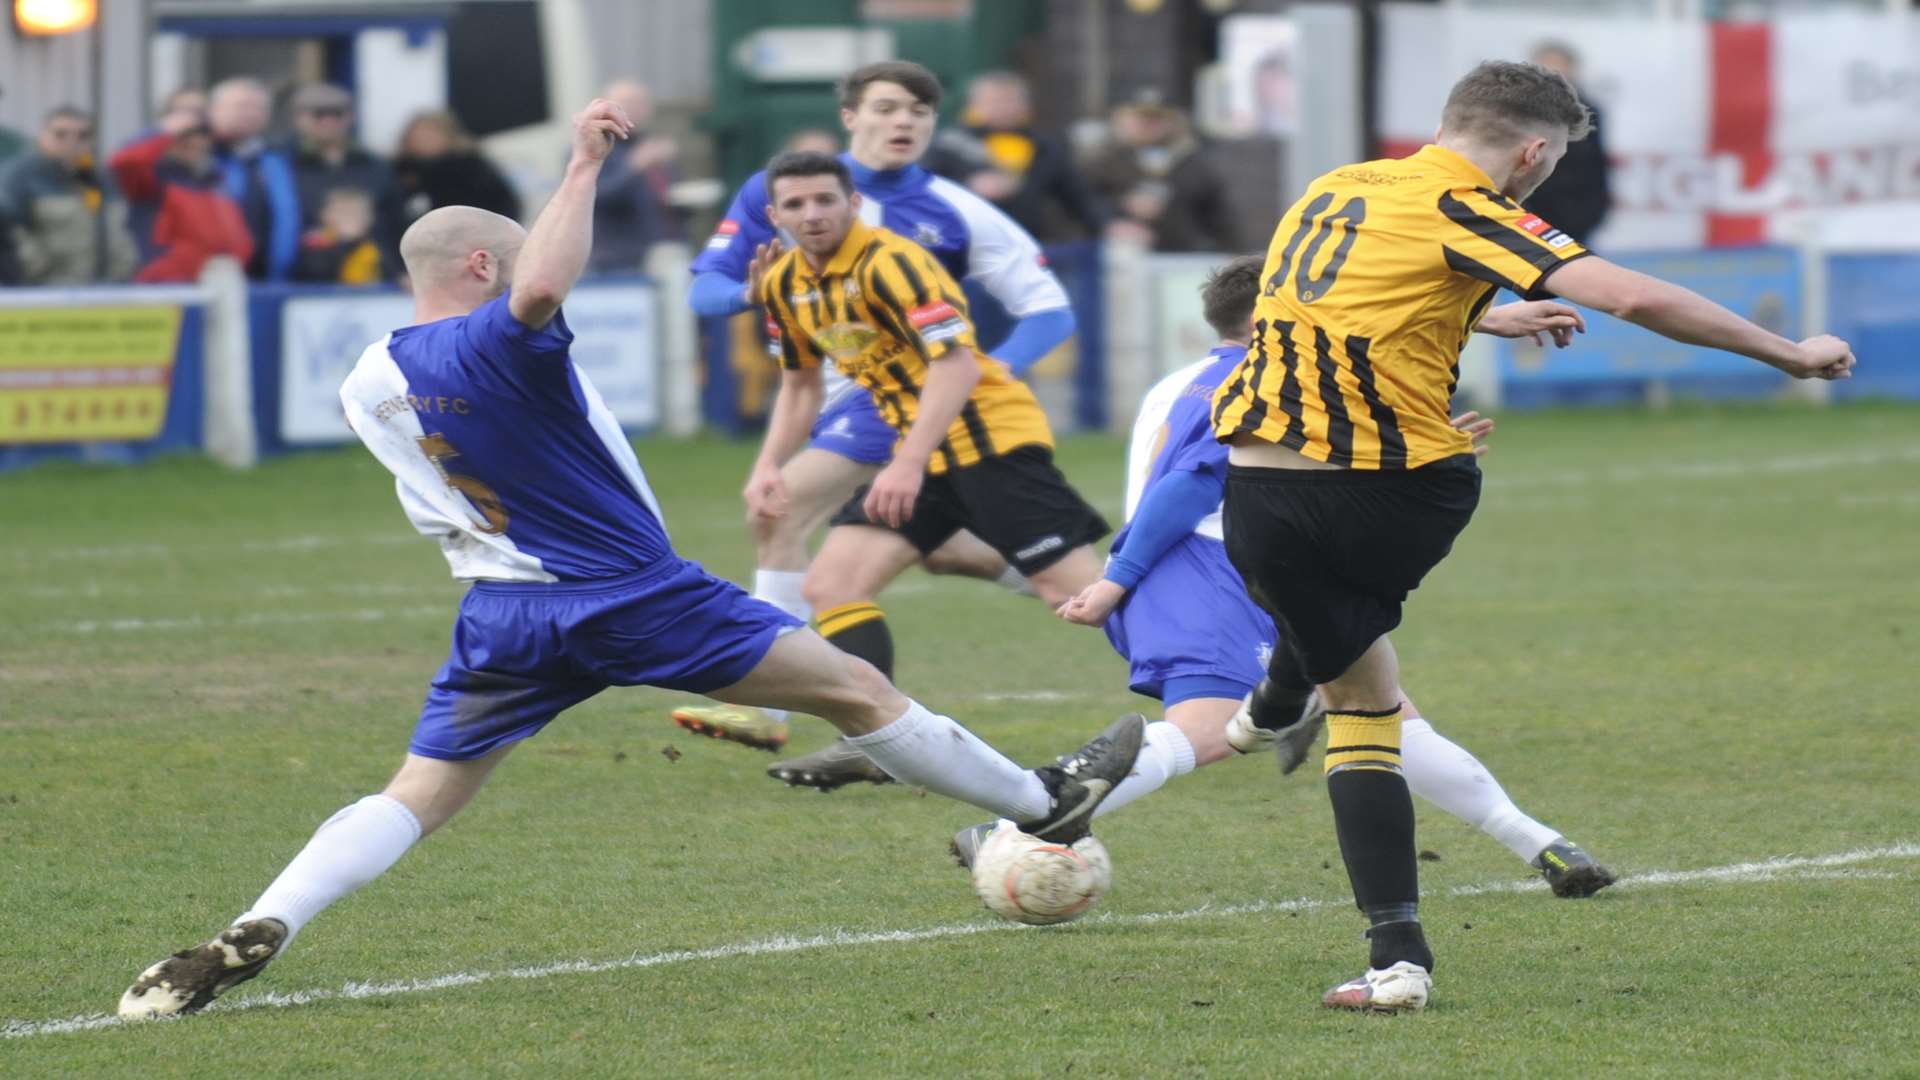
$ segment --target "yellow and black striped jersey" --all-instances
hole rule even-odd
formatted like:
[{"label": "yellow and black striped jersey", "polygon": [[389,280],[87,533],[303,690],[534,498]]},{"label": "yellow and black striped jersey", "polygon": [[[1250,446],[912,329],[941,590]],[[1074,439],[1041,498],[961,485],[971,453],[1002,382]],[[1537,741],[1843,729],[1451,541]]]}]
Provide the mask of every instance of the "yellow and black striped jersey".
[{"label": "yellow and black striped jersey", "polygon": [[1448,424],[1461,349],[1500,287],[1531,298],[1543,297],[1546,275],[1585,252],[1582,246],[1498,192],[1482,170],[1453,151],[1430,144],[1408,158],[1371,161],[1338,169],[1317,179],[1281,219],[1267,254],[1249,356],[1222,385],[1214,400],[1215,433],[1222,441],[1242,433],[1296,450],[1306,457],[1356,469],[1409,469],[1471,450],[1470,438]]},{"label": "yellow and black striped jersey", "polygon": [[929,471],[938,474],[1026,445],[1054,445],[1045,415],[1030,389],[977,348],[962,289],[926,250],[891,231],[857,222],[824,271],[816,275],[797,249],[789,250],[766,271],[758,299],[766,310],[771,352],[785,369],[817,367],[825,357],[871,393],[882,415],[903,437],[917,416],[919,395],[931,364],[957,346],[973,351],[982,377],[929,463]]}]

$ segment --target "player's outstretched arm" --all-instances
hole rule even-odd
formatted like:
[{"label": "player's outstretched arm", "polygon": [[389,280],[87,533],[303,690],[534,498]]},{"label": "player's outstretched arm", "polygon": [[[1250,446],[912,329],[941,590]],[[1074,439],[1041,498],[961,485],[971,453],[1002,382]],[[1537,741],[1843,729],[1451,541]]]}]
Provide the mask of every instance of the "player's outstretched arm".
[{"label": "player's outstretched arm", "polygon": [[572,154],[561,183],[529,232],[516,261],[509,300],[511,315],[523,325],[540,329],[550,322],[584,269],[591,247],[592,220],[598,173],[616,141],[630,136],[633,125],[619,105],[597,98],[574,116]]},{"label": "player's outstretched arm", "polygon": [[1840,379],[1849,377],[1855,361],[1848,343],[1829,335],[1819,335],[1796,343],[1751,322],[1689,289],[1589,256],[1563,264],[1547,281],[1547,287],[1564,299],[1633,322],[1676,341],[1727,350],[1765,363],[1798,378]]},{"label": "player's outstretched arm", "polygon": [[757,517],[776,518],[784,515],[787,498],[780,470],[805,444],[821,409],[824,393],[821,370],[817,367],[783,369],[777,395],[770,411],[766,435],[743,494],[750,514]]}]

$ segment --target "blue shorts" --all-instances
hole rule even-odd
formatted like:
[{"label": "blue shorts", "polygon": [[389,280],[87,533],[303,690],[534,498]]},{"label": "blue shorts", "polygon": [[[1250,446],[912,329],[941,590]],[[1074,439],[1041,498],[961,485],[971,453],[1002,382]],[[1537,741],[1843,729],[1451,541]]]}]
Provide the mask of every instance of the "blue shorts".
[{"label": "blue shorts", "polygon": [[827,451],[861,464],[883,466],[891,461],[900,434],[880,416],[871,394],[863,388],[855,388],[838,402],[822,410],[811,431],[810,447]]},{"label": "blue shorts", "polygon": [[1273,620],[1252,601],[1220,542],[1195,535],[1184,538],[1162,557],[1105,623],[1106,633],[1119,654],[1130,662],[1130,689],[1170,705],[1196,697],[1241,698],[1262,679],[1277,636]]},{"label": "blue shorts", "polygon": [[704,571],[698,564],[675,558],[632,575],[589,582],[535,583],[478,582],[461,601],[448,660],[434,679],[409,748],[414,755],[451,760],[471,759],[537,733],[559,713],[610,686],[647,685],[703,693],[739,682],[759,663],[778,637],[803,623]]}]

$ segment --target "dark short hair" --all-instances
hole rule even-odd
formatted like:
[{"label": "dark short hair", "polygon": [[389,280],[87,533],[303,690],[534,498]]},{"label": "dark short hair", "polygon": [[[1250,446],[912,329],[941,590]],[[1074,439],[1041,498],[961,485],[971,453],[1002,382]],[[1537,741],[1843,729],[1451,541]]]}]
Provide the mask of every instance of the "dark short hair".
[{"label": "dark short hair", "polygon": [[845,194],[851,195],[854,190],[852,175],[846,164],[836,156],[810,151],[791,151],[778,154],[769,163],[765,171],[765,181],[769,203],[774,201],[774,187],[777,180],[784,177],[834,176]]},{"label": "dark short hair", "polygon": [[1261,273],[1264,267],[1264,256],[1244,254],[1212,270],[1200,289],[1205,320],[1222,338],[1237,338],[1244,334],[1261,290]]},{"label": "dark short hair", "polygon": [[1591,113],[1566,77],[1535,63],[1486,60],[1454,84],[1442,112],[1442,128],[1501,143],[1518,141],[1542,127],[1566,129],[1569,141],[1584,139],[1591,129]]},{"label": "dark short hair", "polygon": [[873,63],[860,67],[848,75],[840,84],[840,104],[846,110],[858,110],[868,86],[877,82],[889,82],[903,87],[921,103],[937,109],[943,97],[943,88],[937,76],[923,65],[909,61],[892,60]]}]

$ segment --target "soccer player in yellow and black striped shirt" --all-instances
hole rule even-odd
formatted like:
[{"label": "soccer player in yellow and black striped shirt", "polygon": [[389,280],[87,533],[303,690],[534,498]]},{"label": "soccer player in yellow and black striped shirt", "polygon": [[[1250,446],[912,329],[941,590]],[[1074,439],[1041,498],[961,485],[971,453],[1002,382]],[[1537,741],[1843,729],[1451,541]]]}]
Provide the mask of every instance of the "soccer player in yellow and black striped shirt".
[{"label": "soccer player in yellow and black striped shirt", "polygon": [[[1214,398],[1215,435],[1231,444],[1225,518],[1228,553],[1255,598],[1276,616],[1284,643],[1246,706],[1252,723],[1271,728],[1311,721],[1315,686],[1326,711],[1328,788],[1355,898],[1372,923],[1370,970],[1326,994],[1328,1006],[1388,1010],[1424,1007],[1433,959],[1418,922],[1412,808],[1399,764],[1399,672],[1387,633],[1399,624],[1404,598],[1447,553],[1476,506],[1480,482],[1468,435],[1448,423],[1460,352],[1468,333],[1551,334],[1563,346],[1584,325],[1577,309],[1545,299],[1554,295],[1637,323],[1677,340],[1739,352],[1801,378],[1844,378],[1854,362],[1846,343],[1824,335],[1795,344],[1693,293],[1596,258],[1521,205],[1589,125],[1589,112],[1563,77],[1535,65],[1488,61],[1454,85],[1435,142],[1408,158],[1349,165],[1317,178],[1281,219],[1266,257],[1252,349]],[[1492,308],[1503,287],[1530,300]]]},{"label": "soccer player in yellow and black striped shirt", "polygon": [[784,372],[767,435],[745,494],[752,514],[780,514],[785,498],[780,466],[805,444],[822,399],[821,365],[829,361],[872,394],[881,414],[900,434],[892,460],[838,516],[802,587],[824,633],[833,643],[889,672],[893,647],[883,614],[873,601],[888,582],[964,528],[994,548],[1029,581],[1038,598],[1055,607],[1101,576],[1102,562],[1089,545],[1107,532],[1107,524],[1066,481],[1052,462],[1052,437],[1044,413],[1030,390],[977,348],[961,288],[931,255],[908,239],[858,221],[859,199],[845,164],[828,155],[792,153],[775,158],[766,171],[771,217],[798,245],[776,258],[757,257],[750,288],[767,313],[771,347]]}]

